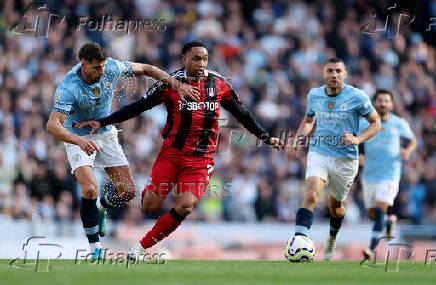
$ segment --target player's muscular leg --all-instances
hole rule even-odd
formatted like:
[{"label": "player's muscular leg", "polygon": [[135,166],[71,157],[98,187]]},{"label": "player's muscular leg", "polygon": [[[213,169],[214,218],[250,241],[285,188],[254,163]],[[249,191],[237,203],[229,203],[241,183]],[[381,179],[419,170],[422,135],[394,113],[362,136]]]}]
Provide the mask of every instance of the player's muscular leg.
[{"label": "player's muscular leg", "polygon": [[166,196],[160,195],[152,191],[145,191],[142,201],[142,207],[143,211],[147,214],[152,214],[157,212],[166,198]]},{"label": "player's muscular leg", "polygon": [[319,177],[313,176],[314,177],[309,177],[306,181],[306,190],[304,198],[301,205],[301,208],[305,208],[311,210],[312,212],[314,208],[315,208],[318,201],[319,196],[325,185],[325,181]]},{"label": "player's muscular leg", "polygon": [[74,171],[74,175],[75,175],[77,180],[81,187],[82,193],[82,197],[93,200],[97,198],[97,184],[93,170],[91,166],[83,166],[78,168]]},{"label": "player's muscular leg", "polygon": [[135,184],[133,178],[129,169],[128,165],[123,165],[125,166],[109,167],[104,169],[114,184],[120,197],[126,200],[132,200],[135,196]]},{"label": "player's muscular leg", "polygon": [[330,194],[329,196],[329,207],[331,216],[336,219],[342,218],[345,214],[345,208],[342,201],[338,201],[333,197]]},{"label": "player's muscular leg", "polygon": [[190,192],[183,192],[179,194],[178,193],[175,204],[175,211],[180,215],[184,217],[192,213],[193,209],[195,208],[198,203],[198,199],[195,195]]}]

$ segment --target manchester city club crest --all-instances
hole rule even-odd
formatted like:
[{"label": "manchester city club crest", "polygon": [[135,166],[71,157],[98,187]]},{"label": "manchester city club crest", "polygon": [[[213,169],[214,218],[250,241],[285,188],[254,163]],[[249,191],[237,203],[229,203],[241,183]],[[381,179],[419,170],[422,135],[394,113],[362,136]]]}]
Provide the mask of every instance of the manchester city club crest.
[{"label": "manchester city club crest", "polygon": [[328,102],[328,109],[329,111],[333,110],[334,106],[334,102],[333,101],[329,101],[331,102]]},{"label": "manchester city club crest", "polygon": [[104,89],[109,89],[113,86],[112,85],[109,81],[105,81],[103,84]]},{"label": "manchester city club crest", "polygon": [[347,104],[344,102],[345,103],[341,103],[340,106],[340,110],[342,111],[346,111],[347,109]]},{"label": "manchester city club crest", "polygon": [[100,93],[100,89],[99,87],[95,87],[92,89],[92,93],[95,97],[99,97]]}]

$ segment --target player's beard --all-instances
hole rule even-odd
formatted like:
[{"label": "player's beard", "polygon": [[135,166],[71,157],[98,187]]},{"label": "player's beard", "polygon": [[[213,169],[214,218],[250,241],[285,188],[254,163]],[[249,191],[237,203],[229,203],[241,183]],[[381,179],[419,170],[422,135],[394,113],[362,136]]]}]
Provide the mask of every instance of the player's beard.
[{"label": "player's beard", "polygon": [[[86,73],[83,69],[82,71],[82,76],[86,83],[91,84],[93,84],[99,81],[101,77],[102,76],[95,76],[91,74]],[[89,79],[89,82],[85,80],[85,77],[88,81]]]},{"label": "player's beard", "polygon": [[100,81],[100,80],[102,76],[98,76],[94,78],[93,83],[97,83],[96,82]]},{"label": "player's beard", "polygon": [[338,80],[336,79],[337,84],[332,84],[331,82],[327,81],[326,84],[328,89],[334,94],[339,94],[342,88],[342,83]]},{"label": "player's beard", "polygon": [[378,108],[378,110],[376,107],[377,112],[379,115],[380,116],[385,116],[388,112],[389,114],[389,110],[387,109],[382,109]]}]

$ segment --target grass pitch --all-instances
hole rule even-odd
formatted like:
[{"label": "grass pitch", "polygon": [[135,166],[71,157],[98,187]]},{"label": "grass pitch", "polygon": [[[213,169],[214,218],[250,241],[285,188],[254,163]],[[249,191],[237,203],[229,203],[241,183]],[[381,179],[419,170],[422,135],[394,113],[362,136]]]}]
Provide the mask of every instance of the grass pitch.
[{"label": "grass pitch", "polygon": [[[404,261],[400,263],[398,272],[385,272],[385,265],[378,265],[373,268],[361,267],[358,261],[342,261],[302,263],[296,264],[285,261],[238,261],[168,260],[163,264],[141,264],[131,265],[126,269],[126,263],[114,264],[95,264],[83,263],[76,265],[73,260],[67,260],[51,261],[48,272],[35,272],[35,265],[28,265],[23,268],[19,268],[10,265],[10,260],[0,260],[0,285],[29,284],[33,285],[64,284],[82,285],[87,284],[99,285],[118,284],[187,284],[191,285],[196,284],[251,284],[347,284],[436,284],[436,263],[426,265],[422,262],[412,262]],[[46,268],[47,262],[41,262],[39,266],[40,271]],[[390,266],[389,270],[394,270],[397,266]]]}]

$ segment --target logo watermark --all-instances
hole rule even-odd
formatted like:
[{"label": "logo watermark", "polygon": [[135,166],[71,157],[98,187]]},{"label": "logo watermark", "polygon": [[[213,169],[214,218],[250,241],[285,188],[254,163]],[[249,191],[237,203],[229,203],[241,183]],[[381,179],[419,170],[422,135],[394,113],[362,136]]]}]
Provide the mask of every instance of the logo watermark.
[{"label": "logo watermark", "polygon": [[[57,243],[51,243],[47,242],[47,238],[43,236],[32,236],[26,240],[22,247],[22,256],[14,258],[9,264],[12,268],[23,269],[30,269],[36,272],[48,272],[53,266],[53,261],[59,260],[63,255],[64,247]],[[128,256],[126,253],[114,253],[107,249],[102,249],[102,256],[96,259],[92,258],[93,253],[89,253],[89,249],[75,249],[74,265],[86,264],[91,265],[119,265],[123,266],[128,270],[130,266],[143,264],[150,265],[161,265],[166,263],[167,253],[159,252],[145,252],[133,258]]]},{"label": "logo watermark", "polygon": [[[384,265],[385,269],[383,270],[386,272],[399,272],[399,267],[400,261],[406,259],[410,259],[414,255],[414,251],[413,247],[409,244],[405,243],[388,243],[388,247],[385,258],[380,262],[377,261],[377,250],[374,251],[374,255],[372,260],[364,259],[360,262],[360,266],[366,268],[374,268],[380,265]],[[390,240],[393,238],[382,237],[377,240],[377,246],[381,240]]]},{"label": "logo watermark", "polygon": [[[361,27],[360,32],[367,35],[382,34],[384,37],[389,39],[398,38],[399,34],[401,30],[410,26],[416,20],[416,16],[414,12],[409,10],[402,7],[396,3],[387,5],[384,21],[383,19],[379,19],[374,8],[372,11],[372,21],[366,24]],[[428,24],[425,30],[427,32],[434,31],[436,26],[436,17],[429,17],[427,22]],[[377,25],[378,20],[382,25]],[[377,5],[381,5],[380,3]]]},{"label": "logo watermark", "polygon": [[[50,29],[51,29],[65,22],[66,18],[65,14],[63,11],[52,9],[44,2],[32,2],[26,6],[19,21],[9,27],[9,31],[15,34],[21,34],[32,35],[38,38],[48,38]],[[152,32],[165,31],[167,28],[165,19],[128,19],[116,19],[111,15],[101,15],[96,18],[92,18],[88,16],[79,16],[76,22],[79,23],[73,29],[77,31],[89,31],[112,32],[122,32],[126,34],[137,32]]]},{"label": "logo watermark", "polygon": [[[11,267],[23,269],[28,268],[34,268],[34,272],[48,272],[50,268],[50,263],[54,260],[58,260],[62,255],[62,246],[58,244],[54,243],[38,242],[36,241],[44,241],[46,237],[40,236],[32,236],[34,237],[29,237],[22,247],[23,252],[24,256],[23,258],[18,257],[12,260],[9,264]],[[52,254],[54,250],[55,254]]]}]

